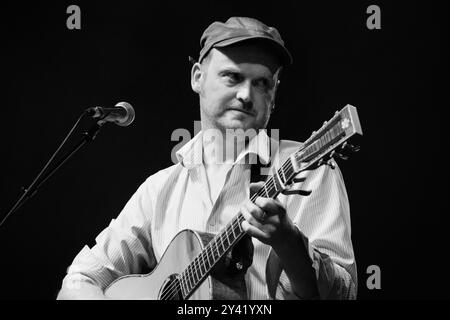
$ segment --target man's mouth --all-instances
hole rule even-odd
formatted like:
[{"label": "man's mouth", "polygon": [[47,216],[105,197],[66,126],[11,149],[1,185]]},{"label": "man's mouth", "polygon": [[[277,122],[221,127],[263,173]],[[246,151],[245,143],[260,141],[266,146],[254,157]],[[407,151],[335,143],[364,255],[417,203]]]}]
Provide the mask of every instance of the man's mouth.
[{"label": "man's mouth", "polygon": [[254,113],[250,111],[244,109],[238,108],[228,108],[228,110],[236,111],[244,113],[251,116],[254,116]]}]

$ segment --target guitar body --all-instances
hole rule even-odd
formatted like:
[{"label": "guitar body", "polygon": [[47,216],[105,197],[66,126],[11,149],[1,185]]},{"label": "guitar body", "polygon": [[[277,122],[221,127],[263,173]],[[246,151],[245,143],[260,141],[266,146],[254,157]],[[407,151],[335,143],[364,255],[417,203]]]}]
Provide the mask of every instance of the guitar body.
[{"label": "guitar body", "polygon": [[[205,246],[215,235],[189,230],[183,230],[176,235],[171,242],[164,253],[159,263],[150,274],[142,275],[128,275],[119,278],[106,288],[105,295],[112,299],[126,299],[137,300],[148,299],[152,300],[165,299],[182,299],[181,295],[176,292],[173,279],[185,270],[197,255],[201,253]],[[188,299],[197,300],[246,299],[245,273],[245,269],[241,272],[234,272],[230,263],[232,257],[224,257],[216,266],[211,273],[200,285]],[[232,260],[235,261],[236,257]]]},{"label": "guitar body", "polygon": [[[252,242],[240,225],[245,219],[240,211],[219,234],[215,235],[187,230],[182,231],[176,235],[166,250],[158,265],[149,275],[130,275],[119,278],[104,291],[106,296],[115,299],[199,299],[203,300],[214,299],[247,299],[244,275],[247,269],[252,264],[253,250]],[[350,144],[346,141],[356,135],[363,135],[357,112],[354,106],[348,105],[338,112],[306,141],[301,148],[291,155],[279,169],[265,181],[264,186],[249,199],[254,202],[258,196],[270,198],[275,198],[281,193],[288,195],[296,194],[301,195],[309,195],[312,191],[298,190],[292,190],[292,182],[303,182],[303,178],[295,179],[300,172],[315,168],[326,163],[334,168],[332,156],[346,159],[345,151],[357,152],[360,148]]]}]

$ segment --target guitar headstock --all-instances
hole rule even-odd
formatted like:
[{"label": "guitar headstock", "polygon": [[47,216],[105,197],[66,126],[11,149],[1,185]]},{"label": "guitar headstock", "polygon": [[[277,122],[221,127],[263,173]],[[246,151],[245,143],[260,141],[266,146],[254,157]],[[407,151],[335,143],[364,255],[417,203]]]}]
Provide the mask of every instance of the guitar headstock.
[{"label": "guitar headstock", "polygon": [[302,148],[295,153],[293,157],[296,163],[296,173],[309,169],[312,169],[326,163],[332,165],[331,158],[336,157],[346,160],[348,151],[355,152],[359,150],[359,147],[350,144],[349,140],[362,135],[362,131],[356,107],[347,104],[342,110],[337,112],[330,120],[325,122],[321,128],[313,133],[309,139],[305,142]]}]

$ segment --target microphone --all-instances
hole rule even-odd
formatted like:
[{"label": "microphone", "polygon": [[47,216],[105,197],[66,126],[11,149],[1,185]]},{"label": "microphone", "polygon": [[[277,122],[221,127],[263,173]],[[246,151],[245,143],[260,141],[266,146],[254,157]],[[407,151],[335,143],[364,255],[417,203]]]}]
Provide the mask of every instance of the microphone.
[{"label": "microphone", "polygon": [[113,122],[120,126],[127,126],[131,124],[134,120],[135,116],[135,112],[133,108],[129,103],[125,102],[120,102],[115,105],[116,106],[111,108],[97,107],[92,107],[87,109],[86,113],[94,118],[104,122]]}]

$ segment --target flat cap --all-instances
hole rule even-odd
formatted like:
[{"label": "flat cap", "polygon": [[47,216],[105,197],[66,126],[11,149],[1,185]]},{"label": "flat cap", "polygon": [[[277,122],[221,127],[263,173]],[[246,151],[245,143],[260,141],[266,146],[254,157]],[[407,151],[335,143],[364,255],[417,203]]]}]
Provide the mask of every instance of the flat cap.
[{"label": "flat cap", "polygon": [[199,61],[200,63],[213,47],[225,47],[236,43],[253,39],[260,39],[270,44],[274,51],[273,53],[279,58],[282,65],[284,66],[292,64],[293,60],[291,54],[286,48],[282,39],[277,29],[266,25],[257,19],[245,17],[230,17],[225,23],[221,22],[213,22],[204,32],[200,40],[201,49],[199,57]]}]

